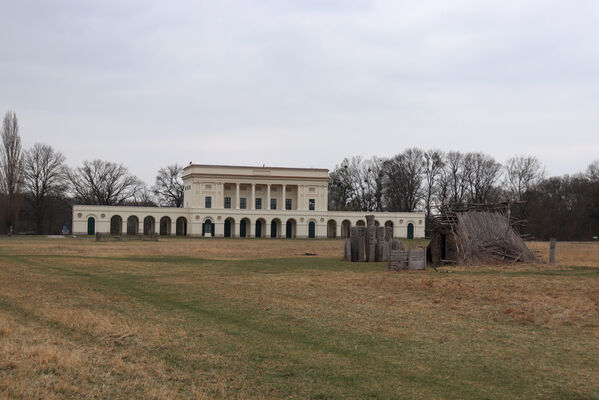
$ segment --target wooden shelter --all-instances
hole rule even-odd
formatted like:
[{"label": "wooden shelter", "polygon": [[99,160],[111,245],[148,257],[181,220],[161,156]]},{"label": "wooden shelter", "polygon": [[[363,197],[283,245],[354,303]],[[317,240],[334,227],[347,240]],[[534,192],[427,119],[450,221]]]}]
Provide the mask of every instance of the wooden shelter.
[{"label": "wooden shelter", "polygon": [[428,259],[434,267],[446,264],[464,264],[471,265],[524,262],[535,262],[535,255],[526,245],[523,239],[513,226],[523,222],[510,219],[509,204],[503,203],[499,205],[486,205],[470,206],[466,209],[444,207],[434,221],[436,226],[427,250]]}]

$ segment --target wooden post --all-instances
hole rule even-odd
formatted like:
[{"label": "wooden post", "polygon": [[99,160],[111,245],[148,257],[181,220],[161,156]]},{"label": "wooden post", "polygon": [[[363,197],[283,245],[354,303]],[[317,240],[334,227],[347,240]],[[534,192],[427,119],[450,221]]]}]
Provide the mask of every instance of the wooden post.
[{"label": "wooden post", "polygon": [[555,238],[551,238],[550,241],[550,251],[549,260],[550,264],[555,264],[556,258],[556,240]]}]

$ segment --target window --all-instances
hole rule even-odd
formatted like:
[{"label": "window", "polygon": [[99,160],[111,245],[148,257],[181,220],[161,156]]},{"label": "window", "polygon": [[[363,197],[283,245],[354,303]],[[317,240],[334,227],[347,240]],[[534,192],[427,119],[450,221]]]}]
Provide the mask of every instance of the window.
[{"label": "window", "polygon": [[256,198],[255,201],[255,207],[257,210],[262,208],[262,203],[261,198]]},{"label": "window", "polygon": [[277,203],[276,199],[273,198],[272,200],[271,198],[271,202],[270,207],[272,210],[276,210]]},{"label": "window", "polygon": [[315,210],[315,199],[309,199],[309,210]]},{"label": "window", "polygon": [[285,209],[287,210],[291,210],[292,208],[292,199],[286,199],[285,202]]},{"label": "window", "polygon": [[231,208],[231,197],[225,197],[224,202],[224,208],[229,209]]},{"label": "window", "polygon": [[205,208],[211,208],[211,196],[206,196],[205,199]]},{"label": "window", "polygon": [[243,198],[240,198],[240,208],[242,209],[246,209],[246,203],[247,199],[245,197],[241,197]]}]

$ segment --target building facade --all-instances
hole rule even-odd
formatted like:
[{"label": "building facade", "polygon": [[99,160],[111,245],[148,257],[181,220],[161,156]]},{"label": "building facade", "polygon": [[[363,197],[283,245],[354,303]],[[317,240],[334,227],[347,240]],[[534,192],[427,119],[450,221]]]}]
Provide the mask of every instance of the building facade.
[{"label": "building facade", "polygon": [[110,233],[116,235],[131,235],[157,233],[161,235],[232,237],[295,238],[320,238],[347,237],[351,226],[365,226],[365,214],[374,214],[377,225],[393,226],[394,237],[409,238],[424,238],[424,213],[328,211],[328,169],[202,165],[189,165],[184,170],[184,208],[77,205],[73,207],[73,233],[80,235],[100,233]]}]

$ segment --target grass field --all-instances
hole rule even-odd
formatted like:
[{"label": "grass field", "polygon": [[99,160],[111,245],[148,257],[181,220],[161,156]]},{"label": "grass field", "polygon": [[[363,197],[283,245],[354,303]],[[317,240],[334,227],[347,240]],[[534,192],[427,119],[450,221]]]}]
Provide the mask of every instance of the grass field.
[{"label": "grass field", "polygon": [[[169,239],[158,242],[95,242],[90,239],[2,238],[0,242],[0,398],[149,398],[366,399],[416,398],[433,399],[482,399],[513,398],[599,399],[599,243],[558,243],[558,265],[452,268],[450,272],[387,272],[384,263],[357,264],[340,261],[342,241]],[[531,243],[531,247],[547,258],[548,243]]]}]

